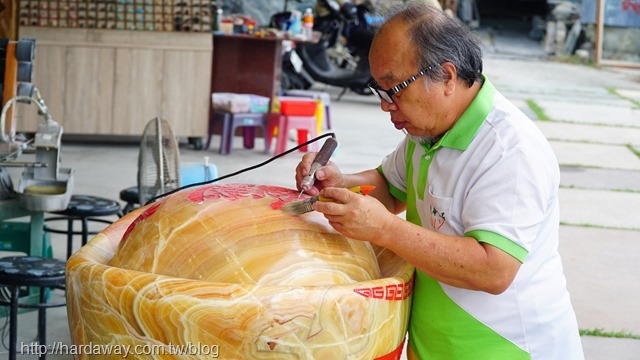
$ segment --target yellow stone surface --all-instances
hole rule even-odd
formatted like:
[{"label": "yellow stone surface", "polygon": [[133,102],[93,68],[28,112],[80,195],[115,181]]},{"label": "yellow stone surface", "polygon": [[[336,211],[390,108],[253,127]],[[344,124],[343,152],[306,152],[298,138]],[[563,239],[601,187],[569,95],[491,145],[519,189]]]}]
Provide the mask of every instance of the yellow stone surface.
[{"label": "yellow stone surface", "polygon": [[[321,214],[313,212],[298,216],[288,215],[278,209],[285,203],[297,200],[295,190],[269,186],[231,184],[205,186],[181,191],[129,214],[108,227],[69,259],[67,266],[67,303],[72,340],[77,345],[113,344],[146,353],[131,354],[144,359],[210,359],[214,353],[223,359],[375,359],[393,352],[401,345],[406,333],[414,268],[388,250],[346,238],[332,229]],[[179,349],[190,352],[184,356],[176,354],[179,345],[187,346]],[[112,353],[101,358],[123,358]],[[81,354],[80,359],[97,358]]]}]

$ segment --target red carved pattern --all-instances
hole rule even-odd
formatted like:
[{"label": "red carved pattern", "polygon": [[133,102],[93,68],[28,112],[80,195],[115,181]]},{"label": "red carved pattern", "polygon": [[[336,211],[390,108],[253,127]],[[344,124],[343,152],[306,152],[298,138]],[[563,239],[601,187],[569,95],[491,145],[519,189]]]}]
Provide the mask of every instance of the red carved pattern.
[{"label": "red carved pattern", "polygon": [[192,202],[200,205],[206,201],[212,200],[225,199],[231,201],[247,198],[260,199],[267,197],[275,198],[275,201],[270,204],[271,208],[278,209],[288,202],[297,200],[297,194],[293,190],[275,186],[271,186],[247,184],[227,184],[223,185],[212,185],[200,187],[187,194],[187,199]]},{"label": "red carved pattern", "polygon": [[411,294],[413,289],[413,277],[411,280],[403,284],[392,284],[384,286],[373,287],[367,288],[362,288],[354,289],[354,293],[355,292],[364,297],[369,298],[379,299],[391,301],[404,300],[408,298]]},{"label": "red carved pattern", "polygon": [[629,0],[623,0],[622,3],[622,7],[623,11],[629,11],[630,8],[635,14],[640,14],[640,2]]},{"label": "red carved pattern", "polygon": [[123,235],[122,240],[123,243],[126,240],[137,224],[154,214],[157,210],[162,204],[162,202],[159,202],[154,204],[147,209],[134,220],[128,227]]}]

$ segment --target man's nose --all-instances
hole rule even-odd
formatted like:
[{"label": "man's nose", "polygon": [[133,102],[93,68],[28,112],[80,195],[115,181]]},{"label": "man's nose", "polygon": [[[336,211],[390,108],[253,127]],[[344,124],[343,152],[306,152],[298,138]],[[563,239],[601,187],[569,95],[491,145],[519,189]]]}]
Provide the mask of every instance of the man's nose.
[{"label": "man's nose", "polygon": [[385,112],[389,112],[397,110],[397,104],[393,103],[390,103],[384,100],[381,100],[381,110]]}]

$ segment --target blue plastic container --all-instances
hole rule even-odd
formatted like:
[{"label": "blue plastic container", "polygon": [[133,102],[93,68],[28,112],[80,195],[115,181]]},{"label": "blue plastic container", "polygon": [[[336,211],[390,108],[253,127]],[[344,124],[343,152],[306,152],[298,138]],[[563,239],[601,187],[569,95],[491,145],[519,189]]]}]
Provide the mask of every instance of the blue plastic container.
[{"label": "blue plastic container", "polygon": [[217,168],[214,164],[210,164],[206,165],[203,163],[190,163],[186,164],[182,164],[180,167],[180,178],[181,186],[212,180],[218,177]]}]

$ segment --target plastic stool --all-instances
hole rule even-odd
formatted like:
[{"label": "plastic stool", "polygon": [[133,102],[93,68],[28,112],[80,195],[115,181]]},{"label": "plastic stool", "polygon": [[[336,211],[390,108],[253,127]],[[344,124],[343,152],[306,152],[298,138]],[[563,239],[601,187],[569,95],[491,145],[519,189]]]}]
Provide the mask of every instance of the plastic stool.
[{"label": "plastic stool", "polygon": [[[282,116],[312,117],[315,119],[316,129],[316,135],[322,131],[322,117],[318,115],[322,112],[322,107],[319,105],[321,101],[308,98],[296,97],[289,97],[283,96],[278,98],[277,102],[278,106],[276,108]],[[307,141],[308,135],[307,126],[297,126],[298,145]],[[303,146],[298,150],[303,151],[308,151],[307,146]]]},{"label": "plastic stool", "polygon": [[[95,235],[97,232],[88,232],[88,226],[89,222],[98,222],[111,225],[112,221],[95,217],[100,217],[113,215],[124,216],[118,202],[113,200],[94,196],[84,195],[72,195],[67,209],[52,213],[64,216],[45,218],[45,223],[53,221],[67,220],[67,229],[63,230],[55,229],[51,229],[46,224],[43,231],[47,232],[67,235],[67,259],[71,256],[73,244],[73,235],[81,235],[82,242],[82,246],[86,245],[88,239],[88,235]],[[73,231],[73,222],[76,220],[80,220],[82,224],[81,231]]]},{"label": "plastic stool", "polygon": [[[270,116],[266,140],[268,149],[269,148],[276,128],[277,126],[277,133],[275,153],[276,155],[286,151],[289,130],[293,129],[297,129],[300,137],[300,130],[304,130],[312,137],[317,137],[317,129],[316,118],[313,116],[297,116],[274,113]],[[310,145],[314,151],[318,151],[317,142]]]},{"label": "plastic stool", "polygon": [[[221,143],[219,151],[220,154],[230,154],[232,150],[232,143],[235,132],[238,127],[243,127],[244,143],[244,148],[253,148],[255,137],[255,127],[260,127],[266,135],[267,127],[266,113],[236,113],[213,111],[210,125],[209,126],[209,135],[207,143],[207,148],[209,148],[214,129],[214,123],[222,121]],[[269,148],[265,146],[265,153],[268,153]]]},{"label": "plastic stool", "polygon": [[331,129],[330,112],[330,95],[326,92],[306,90],[292,89],[285,92],[285,96],[304,97],[311,98],[317,100],[321,100],[324,106],[324,109],[322,118],[327,129]]},{"label": "plastic stool", "polygon": [[[15,256],[0,258],[0,285],[8,287],[10,291],[10,302],[0,300],[0,305],[11,307],[9,325],[10,329],[9,360],[15,360],[17,352],[17,340],[18,308],[38,308],[38,345],[46,345],[46,308],[66,306],[65,302],[47,304],[46,299],[46,288],[58,288],[65,285],[65,273],[66,263],[60,260],[48,258],[29,256]],[[39,287],[39,302],[32,304],[19,302],[19,295],[20,287]],[[47,354],[43,354],[40,358],[45,359]]]}]

